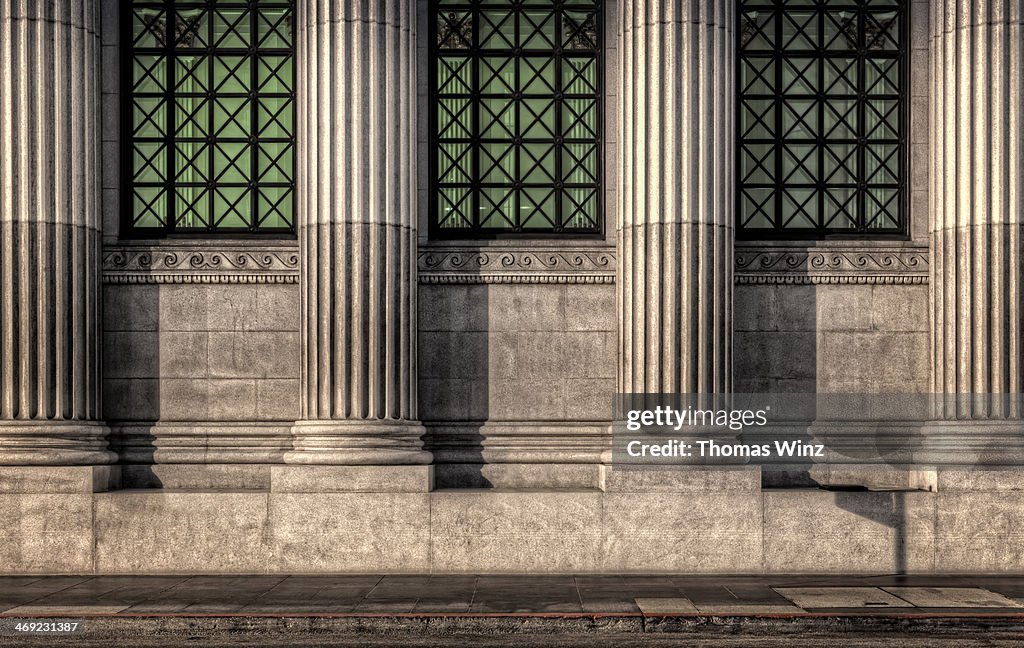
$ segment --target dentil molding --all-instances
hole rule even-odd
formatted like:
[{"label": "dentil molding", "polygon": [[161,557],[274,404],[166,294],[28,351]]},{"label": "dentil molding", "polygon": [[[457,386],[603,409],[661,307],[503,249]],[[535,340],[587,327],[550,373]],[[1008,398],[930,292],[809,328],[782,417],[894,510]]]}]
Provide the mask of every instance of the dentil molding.
[{"label": "dentil molding", "polygon": [[734,257],[735,284],[927,284],[929,275],[929,256],[927,246],[831,246],[814,249],[777,246],[737,247]]},{"label": "dentil molding", "polygon": [[105,246],[103,252],[103,283],[118,284],[211,284],[262,283],[293,284],[298,282],[299,258],[297,245],[206,245],[174,243],[142,246],[135,245]]},{"label": "dentil molding", "polygon": [[418,268],[419,282],[425,284],[474,284],[515,283],[613,284],[615,276],[615,252],[613,246],[544,246],[524,246],[487,248],[459,246],[420,248],[418,255]]}]

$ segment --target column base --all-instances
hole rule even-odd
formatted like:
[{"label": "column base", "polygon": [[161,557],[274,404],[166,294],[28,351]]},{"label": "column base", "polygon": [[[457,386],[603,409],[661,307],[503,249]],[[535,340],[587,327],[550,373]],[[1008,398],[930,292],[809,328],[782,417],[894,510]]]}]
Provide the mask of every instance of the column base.
[{"label": "column base", "polygon": [[432,455],[423,449],[424,427],[417,422],[407,421],[376,421],[370,420],[350,421],[317,420],[296,422],[292,429],[293,450],[284,455],[285,464],[318,465],[422,465],[432,463]]},{"label": "column base", "polygon": [[109,429],[104,423],[90,421],[32,421],[4,420],[0,423],[0,465],[15,466],[55,466],[102,465],[116,463],[117,455],[109,450],[108,441]]},{"label": "column base", "polygon": [[935,420],[924,423],[920,431],[921,444],[914,454],[915,463],[939,466],[1017,466],[1024,463],[1024,419],[966,419],[962,420]]}]

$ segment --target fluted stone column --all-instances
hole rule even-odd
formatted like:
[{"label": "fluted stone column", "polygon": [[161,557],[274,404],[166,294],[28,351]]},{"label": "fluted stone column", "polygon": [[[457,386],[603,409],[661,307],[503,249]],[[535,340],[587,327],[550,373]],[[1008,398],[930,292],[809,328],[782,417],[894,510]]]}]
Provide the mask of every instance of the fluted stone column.
[{"label": "fluted stone column", "polygon": [[294,427],[294,451],[286,455],[286,463],[353,465],[417,464],[430,462],[430,454],[422,450],[423,427],[417,422],[416,375],[416,144],[415,0],[299,0],[297,9],[298,115],[298,207],[300,218],[302,333],[302,419]]},{"label": "fluted stone column", "polygon": [[630,393],[727,393],[731,388],[731,332],[734,222],[734,42],[735,0],[621,0],[621,162],[619,180],[618,278],[619,340],[618,391]]},{"label": "fluted stone column", "polygon": [[[1022,242],[1024,202],[1024,141],[1021,137],[1024,113],[1024,49],[1021,0],[933,0],[931,7],[932,70],[931,81],[931,173],[930,196],[932,262],[931,283],[933,314],[933,389],[938,394],[962,396],[942,403],[937,414],[940,419],[1020,420],[1019,398],[1024,392],[1024,264]],[[986,398],[987,393],[1004,397]]]},{"label": "fluted stone column", "polygon": [[107,449],[107,427],[100,422],[100,260],[99,9],[96,0],[69,0],[58,2],[6,0],[0,6],[0,465],[88,465],[111,463],[115,457]]}]

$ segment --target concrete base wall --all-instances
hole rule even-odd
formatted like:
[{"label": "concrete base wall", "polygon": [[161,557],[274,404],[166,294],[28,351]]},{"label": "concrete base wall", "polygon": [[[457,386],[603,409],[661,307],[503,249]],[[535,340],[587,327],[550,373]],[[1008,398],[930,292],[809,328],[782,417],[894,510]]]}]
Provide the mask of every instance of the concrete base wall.
[{"label": "concrete base wall", "polygon": [[[1005,489],[1021,479],[967,479],[955,471],[939,478],[940,492],[834,492],[815,490],[761,490],[758,470],[610,473],[602,481],[603,489],[558,491],[430,490],[429,467],[418,467],[416,476],[386,475],[376,483],[403,484],[407,492],[383,492],[363,475],[320,473],[310,476],[327,491],[347,482],[359,492],[307,492],[301,467],[272,466],[269,489],[228,492],[192,490],[117,490],[95,493],[93,474],[15,480],[5,473],[0,483],[13,486],[0,492],[0,572],[7,574],[338,573],[456,573],[675,572],[721,574],[788,573],[1024,573],[1024,501]],[[86,467],[53,471],[93,471]]]}]

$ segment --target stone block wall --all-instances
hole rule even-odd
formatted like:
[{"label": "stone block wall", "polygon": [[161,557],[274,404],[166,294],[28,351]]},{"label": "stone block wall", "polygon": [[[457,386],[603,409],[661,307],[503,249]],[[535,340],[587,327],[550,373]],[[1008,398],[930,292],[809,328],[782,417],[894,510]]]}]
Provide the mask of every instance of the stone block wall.
[{"label": "stone block wall", "polygon": [[925,393],[929,388],[930,374],[928,302],[928,285],[806,285],[770,284],[737,286],[735,298],[735,388],[737,392],[850,393],[896,392]]},{"label": "stone block wall", "polygon": [[455,284],[420,286],[418,357],[420,412],[424,422],[503,421],[601,421],[610,419],[616,360],[614,285],[561,284]]}]

